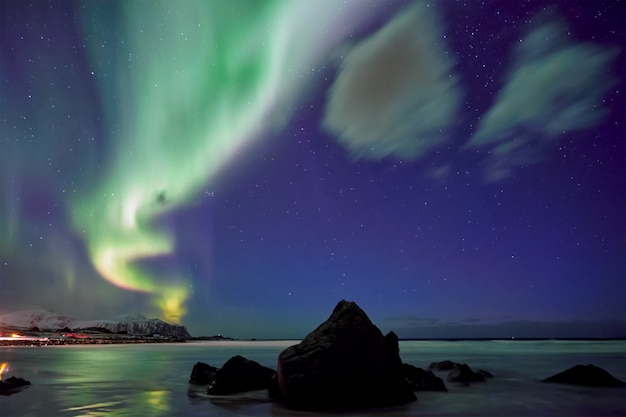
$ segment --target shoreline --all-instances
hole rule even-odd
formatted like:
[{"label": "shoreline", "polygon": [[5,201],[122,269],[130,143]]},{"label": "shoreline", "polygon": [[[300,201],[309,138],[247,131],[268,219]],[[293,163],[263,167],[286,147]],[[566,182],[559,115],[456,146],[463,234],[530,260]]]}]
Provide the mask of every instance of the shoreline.
[{"label": "shoreline", "polygon": [[31,338],[8,340],[0,340],[0,348],[7,347],[40,347],[53,346],[76,345],[92,345],[115,344],[135,344],[158,343],[186,343],[186,339],[168,338],[161,338],[134,336],[132,337],[113,337],[109,338],[101,337],[73,338]]},{"label": "shoreline", "polygon": [[[35,347],[77,345],[131,344],[182,343],[202,341],[255,342],[273,342],[294,341],[297,339],[236,339],[218,336],[200,337],[193,337],[188,339],[160,336],[156,337],[152,336],[130,335],[125,336],[119,335],[86,335],[79,337],[61,337],[57,336],[49,337],[44,336],[19,338],[4,338],[0,339],[0,348],[11,347]],[[459,339],[455,338],[437,339],[424,339],[413,338],[409,339],[401,339],[398,341],[435,342],[453,342],[476,341],[508,341],[512,342],[541,341],[585,341],[589,342],[616,341],[626,341],[626,338],[525,338],[505,339],[497,338],[493,339],[487,338],[475,338]]]}]

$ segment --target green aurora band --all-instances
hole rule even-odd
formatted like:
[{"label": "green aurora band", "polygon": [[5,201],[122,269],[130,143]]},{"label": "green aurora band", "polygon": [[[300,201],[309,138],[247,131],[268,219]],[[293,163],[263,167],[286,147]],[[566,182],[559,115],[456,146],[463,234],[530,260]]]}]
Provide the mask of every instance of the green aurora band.
[{"label": "green aurora band", "polygon": [[312,78],[312,69],[363,17],[356,13],[357,3],[338,9],[333,1],[191,1],[182,2],[156,1],[147,4],[138,1],[88,4],[82,19],[95,80],[100,90],[107,132],[115,146],[109,149],[104,167],[96,175],[97,180],[72,201],[69,208],[75,229],[83,236],[93,265],[102,276],[118,287],[150,294],[162,317],[174,322],[183,316],[192,278],[182,273],[165,272],[159,277],[139,266],[139,262],[173,254],[175,250],[173,234],[156,226],[161,215],[190,203],[233,158],[241,147],[268,129],[277,129],[284,125],[294,104]]}]

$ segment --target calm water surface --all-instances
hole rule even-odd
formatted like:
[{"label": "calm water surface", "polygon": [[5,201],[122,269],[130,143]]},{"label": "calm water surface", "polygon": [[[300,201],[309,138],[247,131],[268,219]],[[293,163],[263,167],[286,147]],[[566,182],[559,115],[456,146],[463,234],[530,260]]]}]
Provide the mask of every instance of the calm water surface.
[{"label": "calm water surface", "polygon": [[[290,411],[268,400],[266,392],[260,391],[229,397],[208,397],[200,387],[189,386],[188,381],[193,365],[199,360],[219,367],[232,356],[239,354],[274,369],[278,353],[296,341],[250,342],[196,342],[180,344],[112,345],[0,348],[0,362],[9,362],[9,376],[14,375],[31,381],[32,385],[18,394],[0,397],[0,417],[19,416],[298,416],[319,416],[325,414]],[[355,413],[337,413],[332,415],[344,416],[626,416],[626,390],[585,388],[539,383],[539,380],[577,364],[592,363],[605,369],[621,380],[626,380],[626,341],[591,342],[587,341],[401,341],[400,351],[403,361],[419,367],[427,367],[430,362],[448,359],[493,372],[495,379],[467,387],[446,382],[449,392],[418,393],[418,401],[407,406]]]}]

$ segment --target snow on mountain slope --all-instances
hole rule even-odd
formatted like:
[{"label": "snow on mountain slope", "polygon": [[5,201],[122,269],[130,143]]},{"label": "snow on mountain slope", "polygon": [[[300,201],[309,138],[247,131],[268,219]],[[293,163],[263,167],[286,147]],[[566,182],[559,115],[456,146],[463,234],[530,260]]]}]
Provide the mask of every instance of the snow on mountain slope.
[{"label": "snow on mountain slope", "polygon": [[32,309],[9,313],[0,316],[0,325],[18,327],[29,329],[36,327],[41,330],[58,330],[66,327],[75,330],[93,327],[105,328],[113,332],[122,332],[134,335],[146,335],[159,334],[165,336],[181,338],[186,339],[191,337],[184,326],[170,324],[158,319],[148,319],[142,316],[125,316],[117,320],[97,320],[81,321],[66,317],[44,309]]},{"label": "snow on mountain slope", "polygon": [[114,332],[123,332],[135,335],[146,335],[157,334],[185,339],[192,337],[184,326],[170,324],[158,319],[139,319],[135,319],[120,322],[112,321],[97,320],[77,322],[77,328],[98,327],[105,328]]},{"label": "snow on mountain slope", "polygon": [[30,309],[21,311],[8,313],[0,316],[0,324],[4,324],[8,326],[27,328],[31,328],[36,327],[40,329],[60,329],[65,327],[74,328],[76,322],[74,319],[63,316],[44,309]]}]

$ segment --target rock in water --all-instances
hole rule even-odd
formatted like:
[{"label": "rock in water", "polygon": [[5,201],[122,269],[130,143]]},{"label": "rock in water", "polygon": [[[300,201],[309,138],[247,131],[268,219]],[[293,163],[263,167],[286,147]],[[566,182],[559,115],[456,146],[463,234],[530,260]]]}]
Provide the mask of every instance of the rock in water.
[{"label": "rock in water", "polygon": [[269,368],[265,367],[254,361],[249,360],[238,355],[231,358],[218,370],[214,380],[207,389],[207,393],[213,395],[227,395],[242,392],[269,388],[270,381],[276,372]]},{"label": "rock in water", "polygon": [[22,378],[14,377],[14,376],[4,380],[0,380],[0,395],[5,395],[7,396],[19,392],[22,388],[31,384],[30,382]]},{"label": "rock in water", "polygon": [[193,367],[189,382],[190,384],[203,385],[207,385],[211,384],[215,380],[217,373],[219,369],[217,368],[202,362],[197,362]]},{"label": "rock in water", "polygon": [[625,383],[612,376],[610,373],[603,369],[590,364],[588,365],[577,365],[543,380],[543,382],[549,382],[569,384],[590,386],[603,387],[623,387]]},{"label": "rock in water", "polygon": [[285,349],[278,357],[277,368],[277,375],[270,390],[270,396],[284,403],[289,407],[299,409],[338,409],[389,406],[402,404],[417,400],[403,374],[397,337],[393,332],[384,337],[378,328],[373,325],[365,313],[355,303],[342,300],[337,305],[329,318],[308,335],[298,344]]},{"label": "rock in water", "polygon": [[466,364],[462,364],[450,372],[447,378],[450,381],[463,383],[468,384],[472,382],[481,382],[485,381],[485,375],[479,372],[475,372]]},{"label": "rock in water", "polygon": [[405,363],[403,366],[403,372],[405,377],[414,391],[448,391],[442,379],[436,376],[432,371],[428,371]]},{"label": "rock in water", "polygon": [[461,364],[459,363],[448,360],[443,360],[445,361],[437,362],[433,362],[429,365],[428,370],[443,371],[450,371],[455,369],[461,366]]}]

